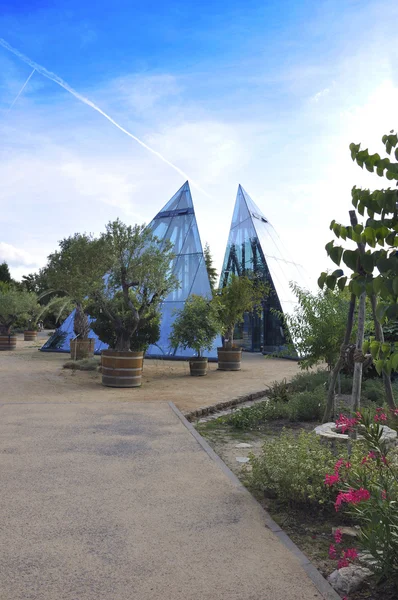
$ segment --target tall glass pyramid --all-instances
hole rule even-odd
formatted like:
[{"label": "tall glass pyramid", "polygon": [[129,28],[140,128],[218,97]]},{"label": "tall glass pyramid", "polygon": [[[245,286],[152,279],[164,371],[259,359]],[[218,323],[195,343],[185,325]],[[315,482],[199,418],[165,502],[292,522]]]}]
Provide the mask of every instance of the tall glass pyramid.
[{"label": "tall glass pyramid", "polygon": [[[170,357],[191,357],[194,353],[192,349],[171,348],[169,338],[171,331],[171,327],[175,317],[175,311],[183,308],[185,302],[191,294],[199,295],[211,298],[211,289],[195,215],[192,198],[188,180],[155,217],[148,226],[152,231],[163,243],[167,240],[172,241],[175,258],[173,262],[173,272],[180,283],[180,287],[169,295],[162,304],[162,317],[160,338],[156,345],[150,346],[147,352],[148,357],[162,356],[163,358]],[[216,347],[221,344],[221,340],[216,340],[212,351],[204,355],[215,358],[217,354]]]},{"label": "tall glass pyramid", "polygon": [[[157,237],[163,245],[166,239],[172,242],[175,256],[172,268],[180,283],[180,287],[166,298],[161,307],[162,316],[160,332],[160,337],[156,345],[150,346],[145,356],[150,357],[177,358],[191,357],[195,354],[192,349],[170,348],[169,338],[171,331],[171,327],[175,317],[175,310],[183,308],[185,300],[192,294],[200,295],[211,298],[211,290],[195,215],[189,184],[187,181],[155,217],[148,226]],[[40,350],[47,351],[69,352],[70,346],[70,340],[74,338],[73,326],[74,316],[74,310]],[[99,353],[108,346],[102,342],[92,330],[89,336],[95,338],[95,352]],[[221,345],[221,339],[216,339],[213,350],[205,355],[213,358],[217,356],[217,345]]]},{"label": "tall glass pyramid", "polygon": [[245,190],[239,184],[221,276],[220,286],[225,286],[232,274],[243,275],[255,274],[271,285],[271,295],[264,300],[261,314],[246,314],[243,325],[238,326],[234,341],[248,351],[261,351],[268,353],[282,350],[287,343],[280,319],[274,314],[274,310],[288,314],[292,312],[297,301],[288,283],[292,281],[305,286],[305,275],[302,267],[289,258],[275,230]]}]

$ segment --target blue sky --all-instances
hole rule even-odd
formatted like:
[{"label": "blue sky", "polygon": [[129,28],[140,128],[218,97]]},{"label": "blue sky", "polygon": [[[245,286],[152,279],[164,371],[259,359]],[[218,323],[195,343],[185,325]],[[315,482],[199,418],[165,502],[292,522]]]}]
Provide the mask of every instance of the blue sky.
[{"label": "blue sky", "polygon": [[[377,3],[358,0],[257,2],[126,2],[61,1],[0,2],[0,37],[33,60],[53,72],[185,172],[205,190],[192,189],[202,240],[210,242],[218,269],[221,265],[238,184],[242,184],[273,224],[288,249],[314,279],[328,264],[323,246],[331,237],[328,227],[331,218],[346,220],[352,184],[376,186],[382,181],[358,170],[349,159],[348,144],[354,140],[379,151],[381,135],[397,126],[398,88],[397,2],[388,0]],[[184,182],[184,178],[56,84],[35,73],[13,107],[9,109],[32,69],[0,46],[0,258],[8,261],[15,277],[39,268],[60,239],[77,231],[99,232],[107,221],[118,217],[127,222],[148,222]]]}]

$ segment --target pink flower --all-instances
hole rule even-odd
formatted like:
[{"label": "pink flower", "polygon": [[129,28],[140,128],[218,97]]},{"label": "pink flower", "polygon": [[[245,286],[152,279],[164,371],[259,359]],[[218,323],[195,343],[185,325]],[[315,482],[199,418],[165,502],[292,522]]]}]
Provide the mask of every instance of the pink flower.
[{"label": "pink flower", "polygon": [[339,475],[340,474],[336,473],[332,475],[326,474],[325,479],[325,485],[331,486],[338,482],[339,480]]},{"label": "pink flower", "polygon": [[386,500],[387,497],[386,490],[383,490],[381,494],[382,499],[383,501]]},{"label": "pink flower", "polygon": [[336,463],[334,467],[335,474],[337,472],[338,472],[342,465],[343,465],[344,461],[343,459],[339,459]]},{"label": "pink flower", "polygon": [[335,510],[338,511],[342,503],[347,502],[345,503],[357,504],[370,498],[370,492],[363,488],[356,490],[351,489],[347,492],[340,492],[337,497],[335,504]]},{"label": "pink flower", "polygon": [[352,465],[351,464],[350,462],[346,462],[345,464],[345,468],[348,469],[350,469]]},{"label": "pink flower", "polygon": [[344,434],[347,430],[351,430],[358,422],[357,418],[349,418],[342,414],[341,413],[339,417],[336,421],[336,428]]},{"label": "pink flower", "polygon": [[394,416],[398,416],[398,409],[390,409]]},{"label": "pink flower", "polygon": [[384,465],[388,465],[388,462],[385,456],[383,454],[381,457],[381,461],[382,461]]},{"label": "pink flower", "polygon": [[376,422],[387,421],[387,417],[385,413],[379,413],[374,416],[374,421]]},{"label": "pink flower", "polygon": [[357,558],[358,558],[358,553],[356,549],[354,548],[349,548],[351,549],[347,549],[344,553],[344,557],[345,559],[354,560]]},{"label": "pink flower", "polygon": [[335,546],[332,543],[329,548],[329,556],[331,559],[335,559],[337,558],[337,554]]},{"label": "pink flower", "polygon": [[336,544],[340,544],[342,541],[342,533],[340,529],[337,529],[334,534],[334,537]]},{"label": "pink flower", "polygon": [[347,559],[343,558],[341,558],[338,562],[338,569],[339,569],[350,566],[349,565],[349,563]]},{"label": "pink flower", "polygon": [[382,407],[378,407],[377,409],[376,407],[376,412],[382,412],[383,410],[383,408]]}]

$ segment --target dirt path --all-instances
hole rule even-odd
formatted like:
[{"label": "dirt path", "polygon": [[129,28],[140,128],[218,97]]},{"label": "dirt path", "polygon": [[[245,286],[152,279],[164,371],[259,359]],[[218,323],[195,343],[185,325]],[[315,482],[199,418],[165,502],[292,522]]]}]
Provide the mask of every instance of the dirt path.
[{"label": "dirt path", "polygon": [[217,371],[217,363],[210,363],[208,376],[201,378],[189,377],[189,367],[188,362],[152,360],[146,360],[144,366],[143,387],[129,390],[106,388],[101,385],[101,375],[96,372],[80,372],[65,370],[61,367],[68,358],[67,354],[38,352],[43,340],[37,343],[18,341],[17,351],[0,353],[0,403],[29,402],[64,402],[139,401],[173,401],[184,413],[243,395],[265,390],[272,381],[292,378],[299,370],[296,362],[287,360],[267,358],[259,354],[243,354],[242,371],[232,373]]}]

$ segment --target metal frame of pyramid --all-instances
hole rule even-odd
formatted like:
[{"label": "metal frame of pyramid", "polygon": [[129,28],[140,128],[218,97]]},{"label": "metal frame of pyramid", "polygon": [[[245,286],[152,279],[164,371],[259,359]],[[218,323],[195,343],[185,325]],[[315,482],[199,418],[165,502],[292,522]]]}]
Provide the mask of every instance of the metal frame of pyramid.
[{"label": "metal frame of pyramid", "polygon": [[[195,215],[193,203],[188,180],[167,203],[151,222],[148,226],[163,245],[166,240],[172,242],[175,255],[172,267],[173,271],[180,283],[180,287],[169,295],[164,301],[161,306],[162,315],[159,340],[156,344],[149,347],[145,357],[180,358],[188,358],[194,355],[193,349],[171,348],[169,338],[176,310],[183,308],[185,301],[191,294],[195,294],[211,298],[211,289]],[[74,338],[73,326],[74,310],[42,347],[41,351],[64,352],[69,352],[70,340]],[[89,336],[95,338],[95,353],[98,354],[107,347],[91,329]],[[221,339],[217,338],[211,351],[203,354],[214,359],[217,355],[217,345],[221,345]]]},{"label": "metal frame of pyramid", "polygon": [[239,185],[221,274],[220,285],[225,287],[231,274],[242,275],[254,272],[271,285],[271,294],[263,303],[261,314],[246,314],[243,323],[235,332],[236,342],[248,351],[261,351],[271,353],[283,350],[287,343],[280,319],[275,315],[274,310],[290,314],[298,303],[288,283],[292,281],[305,286],[306,277],[302,267],[290,259],[276,232],[268,220],[241,185]]}]

